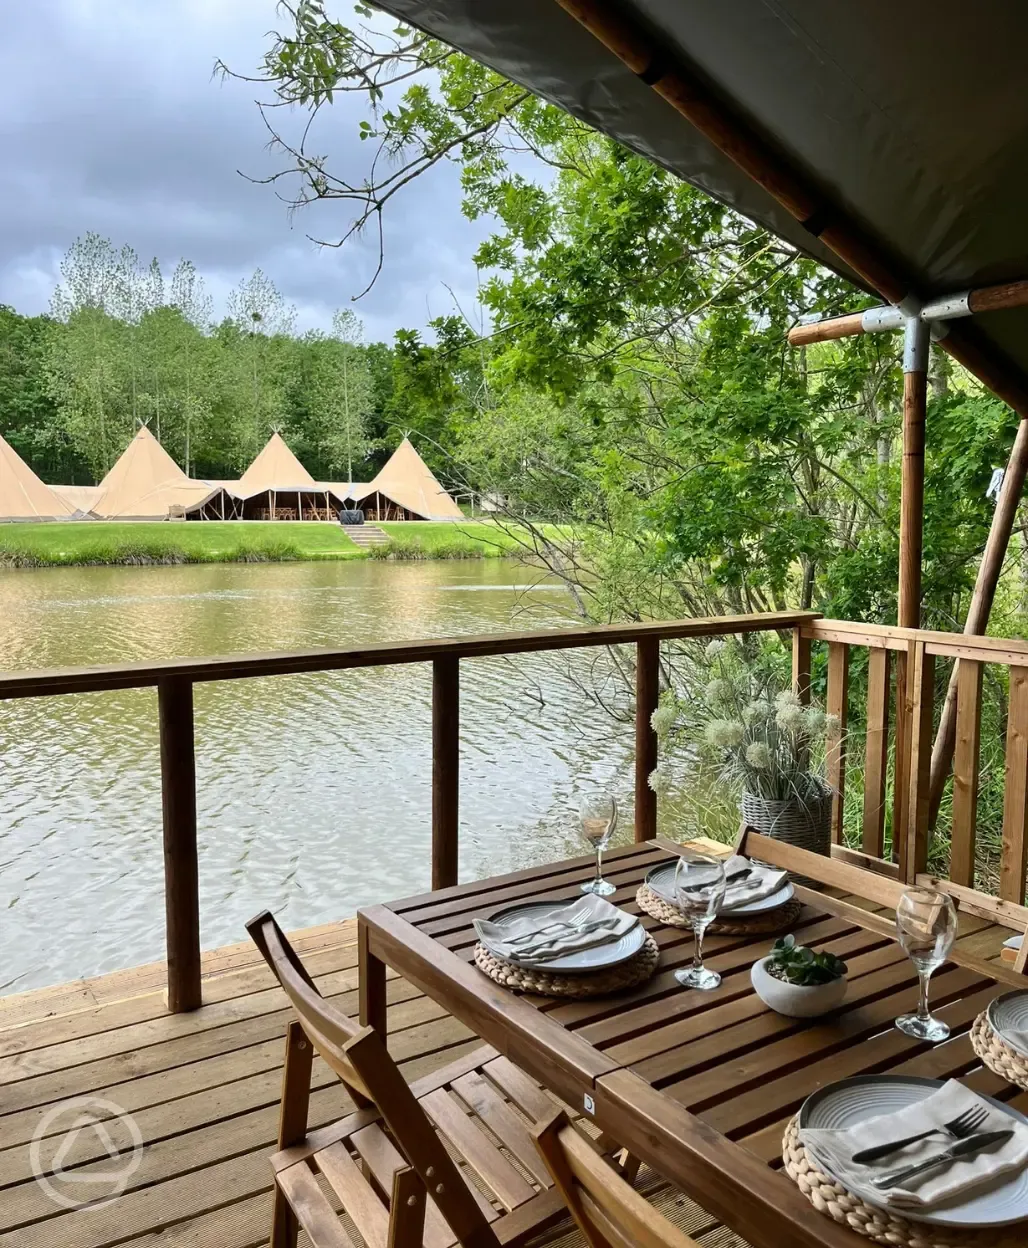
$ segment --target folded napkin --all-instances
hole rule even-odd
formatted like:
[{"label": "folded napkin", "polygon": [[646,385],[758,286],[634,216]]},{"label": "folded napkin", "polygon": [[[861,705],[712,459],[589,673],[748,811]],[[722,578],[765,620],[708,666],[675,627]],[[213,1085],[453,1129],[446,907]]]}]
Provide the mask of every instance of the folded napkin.
[{"label": "folded napkin", "polygon": [[[916,1209],[929,1208],[962,1195],[1028,1165],[1028,1125],[1000,1111],[955,1080],[950,1080],[931,1096],[899,1111],[875,1117],[845,1130],[803,1128],[799,1133],[806,1148],[850,1191],[873,1202],[901,1208]],[[1011,1129],[1016,1133],[1000,1147],[995,1146],[971,1157],[961,1158],[909,1180],[902,1186],[882,1190],[871,1186],[871,1181],[882,1175],[928,1159],[952,1146],[957,1141],[940,1127],[966,1111],[982,1105],[990,1114],[974,1133]],[[917,1134],[934,1126],[940,1128],[940,1132],[867,1165],[853,1164],[849,1158],[861,1150]]]},{"label": "folded napkin", "polygon": [[475,919],[474,927],[480,941],[495,954],[515,963],[540,962],[550,961],[570,953],[616,942],[638,925],[638,917],[620,910],[601,897],[590,894],[558,910],[550,910],[545,916],[529,914],[498,921]]},{"label": "folded napkin", "polygon": [[[739,855],[734,855],[724,863],[726,878],[749,867],[749,874],[733,883],[729,882],[721,907],[722,912],[768,897],[781,889],[788,879],[788,872],[761,865]],[[673,870],[659,880],[658,892],[668,902],[675,904]],[[689,883],[698,885],[704,883],[705,875],[703,869],[698,867],[690,874]]]}]

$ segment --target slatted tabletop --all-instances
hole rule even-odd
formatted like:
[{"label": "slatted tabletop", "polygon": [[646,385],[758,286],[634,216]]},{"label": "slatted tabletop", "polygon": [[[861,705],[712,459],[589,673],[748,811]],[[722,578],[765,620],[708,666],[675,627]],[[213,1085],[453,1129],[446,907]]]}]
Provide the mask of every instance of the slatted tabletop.
[{"label": "slatted tabletop", "polygon": [[[514,993],[495,984],[473,966],[474,921],[519,900],[574,899],[592,867],[592,857],[552,864],[371,908],[358,914],[362,983],[362,1020],[385,1030],[385,966],[392,967],[571,1105],[589,1108],[601,1126],[754,1245],[854,1245],[868,1242],[815,1212],[779,1168],[783,1128],[811,1091],[842,1077],[881,1071],[938,1078],[961,1077],[970,1087],[1028,1109],[1028,1098],[979,1065],[967,1035],[972,1021],[998,992],[996,980],[1010,973],[960,952],[932,978],[932,1008],[953,1029],[952,1039],[934,1049],[895,1030],[893,1020],[916,1005],[917,976],[877,908],[798,889],[803,908],[794,928],[798,941],[842,956],[850,969],[845,1004],[829,1021],[787,1019],[768,1010],[751,989],[750,968],[773,944],[775,937],[708,936],[705,961],[724,976],[721,987],[709,993],[682,989],[672,973],[692,958],[692,934],[642,918],[661,950],[658,972],[642,987],[602,998],[568,1001]],[[649,868],[672,855],[668,847],[652,842],[610,852],[604,873],[618,888],[611,901],[636,913],[635,893]]]}]

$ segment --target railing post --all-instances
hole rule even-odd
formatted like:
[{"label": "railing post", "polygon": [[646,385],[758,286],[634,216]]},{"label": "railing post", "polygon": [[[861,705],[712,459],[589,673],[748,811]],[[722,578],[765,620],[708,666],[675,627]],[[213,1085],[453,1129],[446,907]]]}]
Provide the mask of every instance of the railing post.
[{"label": "railing post", "polygon": [[647,638],[637,642],[636,684],[635,841],[640,842],[654,838],[657,833],[657,806],[656,793],[649,783],[649,778],[658,761],[658,740],[651,723],[651,717],[658,704],[659,694],[659,638]]},{"label": "railing post", "polygon": [[802,705],[808,705],[810,701],[811,683],[811,638],[803,636],[801,626],[793,627],[792,650],[792,683],[793,691],[799,698]]},{"label": "railing post", "polygon": [[448,655],[433,660],[432,736],[433,742],[432,787],[432,888],[439,889],[455,885],[458,880],[459,747],[459,661],[456,656]]},{"label": "railing post", "polygon": [[848,690],[850,647],[847,643],[829,642],[828,651],[827,712],[836,717],[837,725],[826,737],[826,780],[833,793],[831,823],[831,844],[843,844],[843,834],[846,761],[846,737],[848,710]]},{"label": "railing post", "polygon": [[167,994],[168,1010],[173,1013],[189,1011],[201,1006],[201,977],[193,710],[192,681],[183,677],[166,677],[158,680],[158,694],[162,793],[168,983]]},{"label": "railing post", "polygon": [[909,660],[908,685],[911,706],[909,724],[909,755],[906,774],[909,791],[906,808],[905,851],[900,860],[900,878],[907,883],[913,883],[917,875],[927,870],[928,850],[928,818],[934,694],[934,656],[927,652],[924,641],[914,642]]}]

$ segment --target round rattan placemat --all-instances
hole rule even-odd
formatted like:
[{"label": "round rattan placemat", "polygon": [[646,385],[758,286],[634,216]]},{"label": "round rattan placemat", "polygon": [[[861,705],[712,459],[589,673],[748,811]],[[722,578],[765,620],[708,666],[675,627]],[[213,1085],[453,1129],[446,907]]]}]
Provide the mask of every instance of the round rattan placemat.
[{"label": "round rattan placemat", "polygon": [[[763,914],[758,913],[733,918],[730,914],[723,915],[709,925],[706,932],[711,935],[758,935],[773,934],[787,930],[792,927],[800,913],[801,904],[793,898],[783,906]],[[684,929],[689,926],[677,909],[644,883],[637,890],[636,901],[642,910],[665,925]]]},{"label": "round rattan placemat", "polygon": [[1028,1058],[1002,1040],[988,1021],[987,1014],[984,1010],[976,1018],[970,1033],[971,1043],[976,1054],[989,1069],[1010,1083],[1028,1091]]},{"label": "round rattan placemat", "polygon": [[637,986],[650,978],[656,970],[659,959],[659,949],[651,936],[647,935],[646,942],[637,954],[626,961],[605,971],[577,974],[562,974],[518,967],[495,956],[481,943],[476,945],[474,953],[475,963],[482,972],[497,983],[514,990],[556,997],[583,998],[607,994]]},{"label": "round rattan placemat", "polygon": [[1023,1221],[1013,1226],[986,1228],[975,1231],[957,1228],[950,1229],[925,1223],[915,1222],[866,1203],[858,1196],[845,1189],[837,1180],[824,1174],[807,1152],[799,1136],[798,1118],[794,1117],[786,1129],[783,1139],[783,1158],[785,1171],[816,1210],[875,1242],[899,1248],[1025,1248],[1025,1225]]}]

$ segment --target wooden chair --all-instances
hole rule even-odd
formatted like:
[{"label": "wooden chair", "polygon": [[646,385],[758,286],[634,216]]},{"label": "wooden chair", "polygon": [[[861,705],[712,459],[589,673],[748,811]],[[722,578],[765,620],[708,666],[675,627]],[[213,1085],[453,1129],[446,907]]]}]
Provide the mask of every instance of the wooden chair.
[{"label": "wooden chair", "polygon": [[[270,1157],[275,1178],[271,1248],[294,1248],[302,1226],[315,1248],[352,1248],[351,1240],[333,1204],[331,1194],[371,1248],[443,1248],[455,1244],[476,1248],[519,1244],[566,1215],[565,1205],[533,1143],[532,1125],[552,1117],[556,1102],[522,1071],[487,1045],[409,1086],[374,1028],[361,1028],[323,999],[272,915],[266,911],[247,923],[247,929],[295,1008],[299,1019],[288,1028],[277,1152]],[[313,1048],[342,1080],[358,1108],[338,1123],[308,1132],[307,1123]]]},{"label": "wooden chair", "polygon": [[539,1150],[556,1185],[590,1248],[699,1248],[696,1242],[661,1214],[616,1171],[590,1140],[569,1121],[564,1111],[558,1109],[545,1121],[537,1125],[533,1132]]}]

